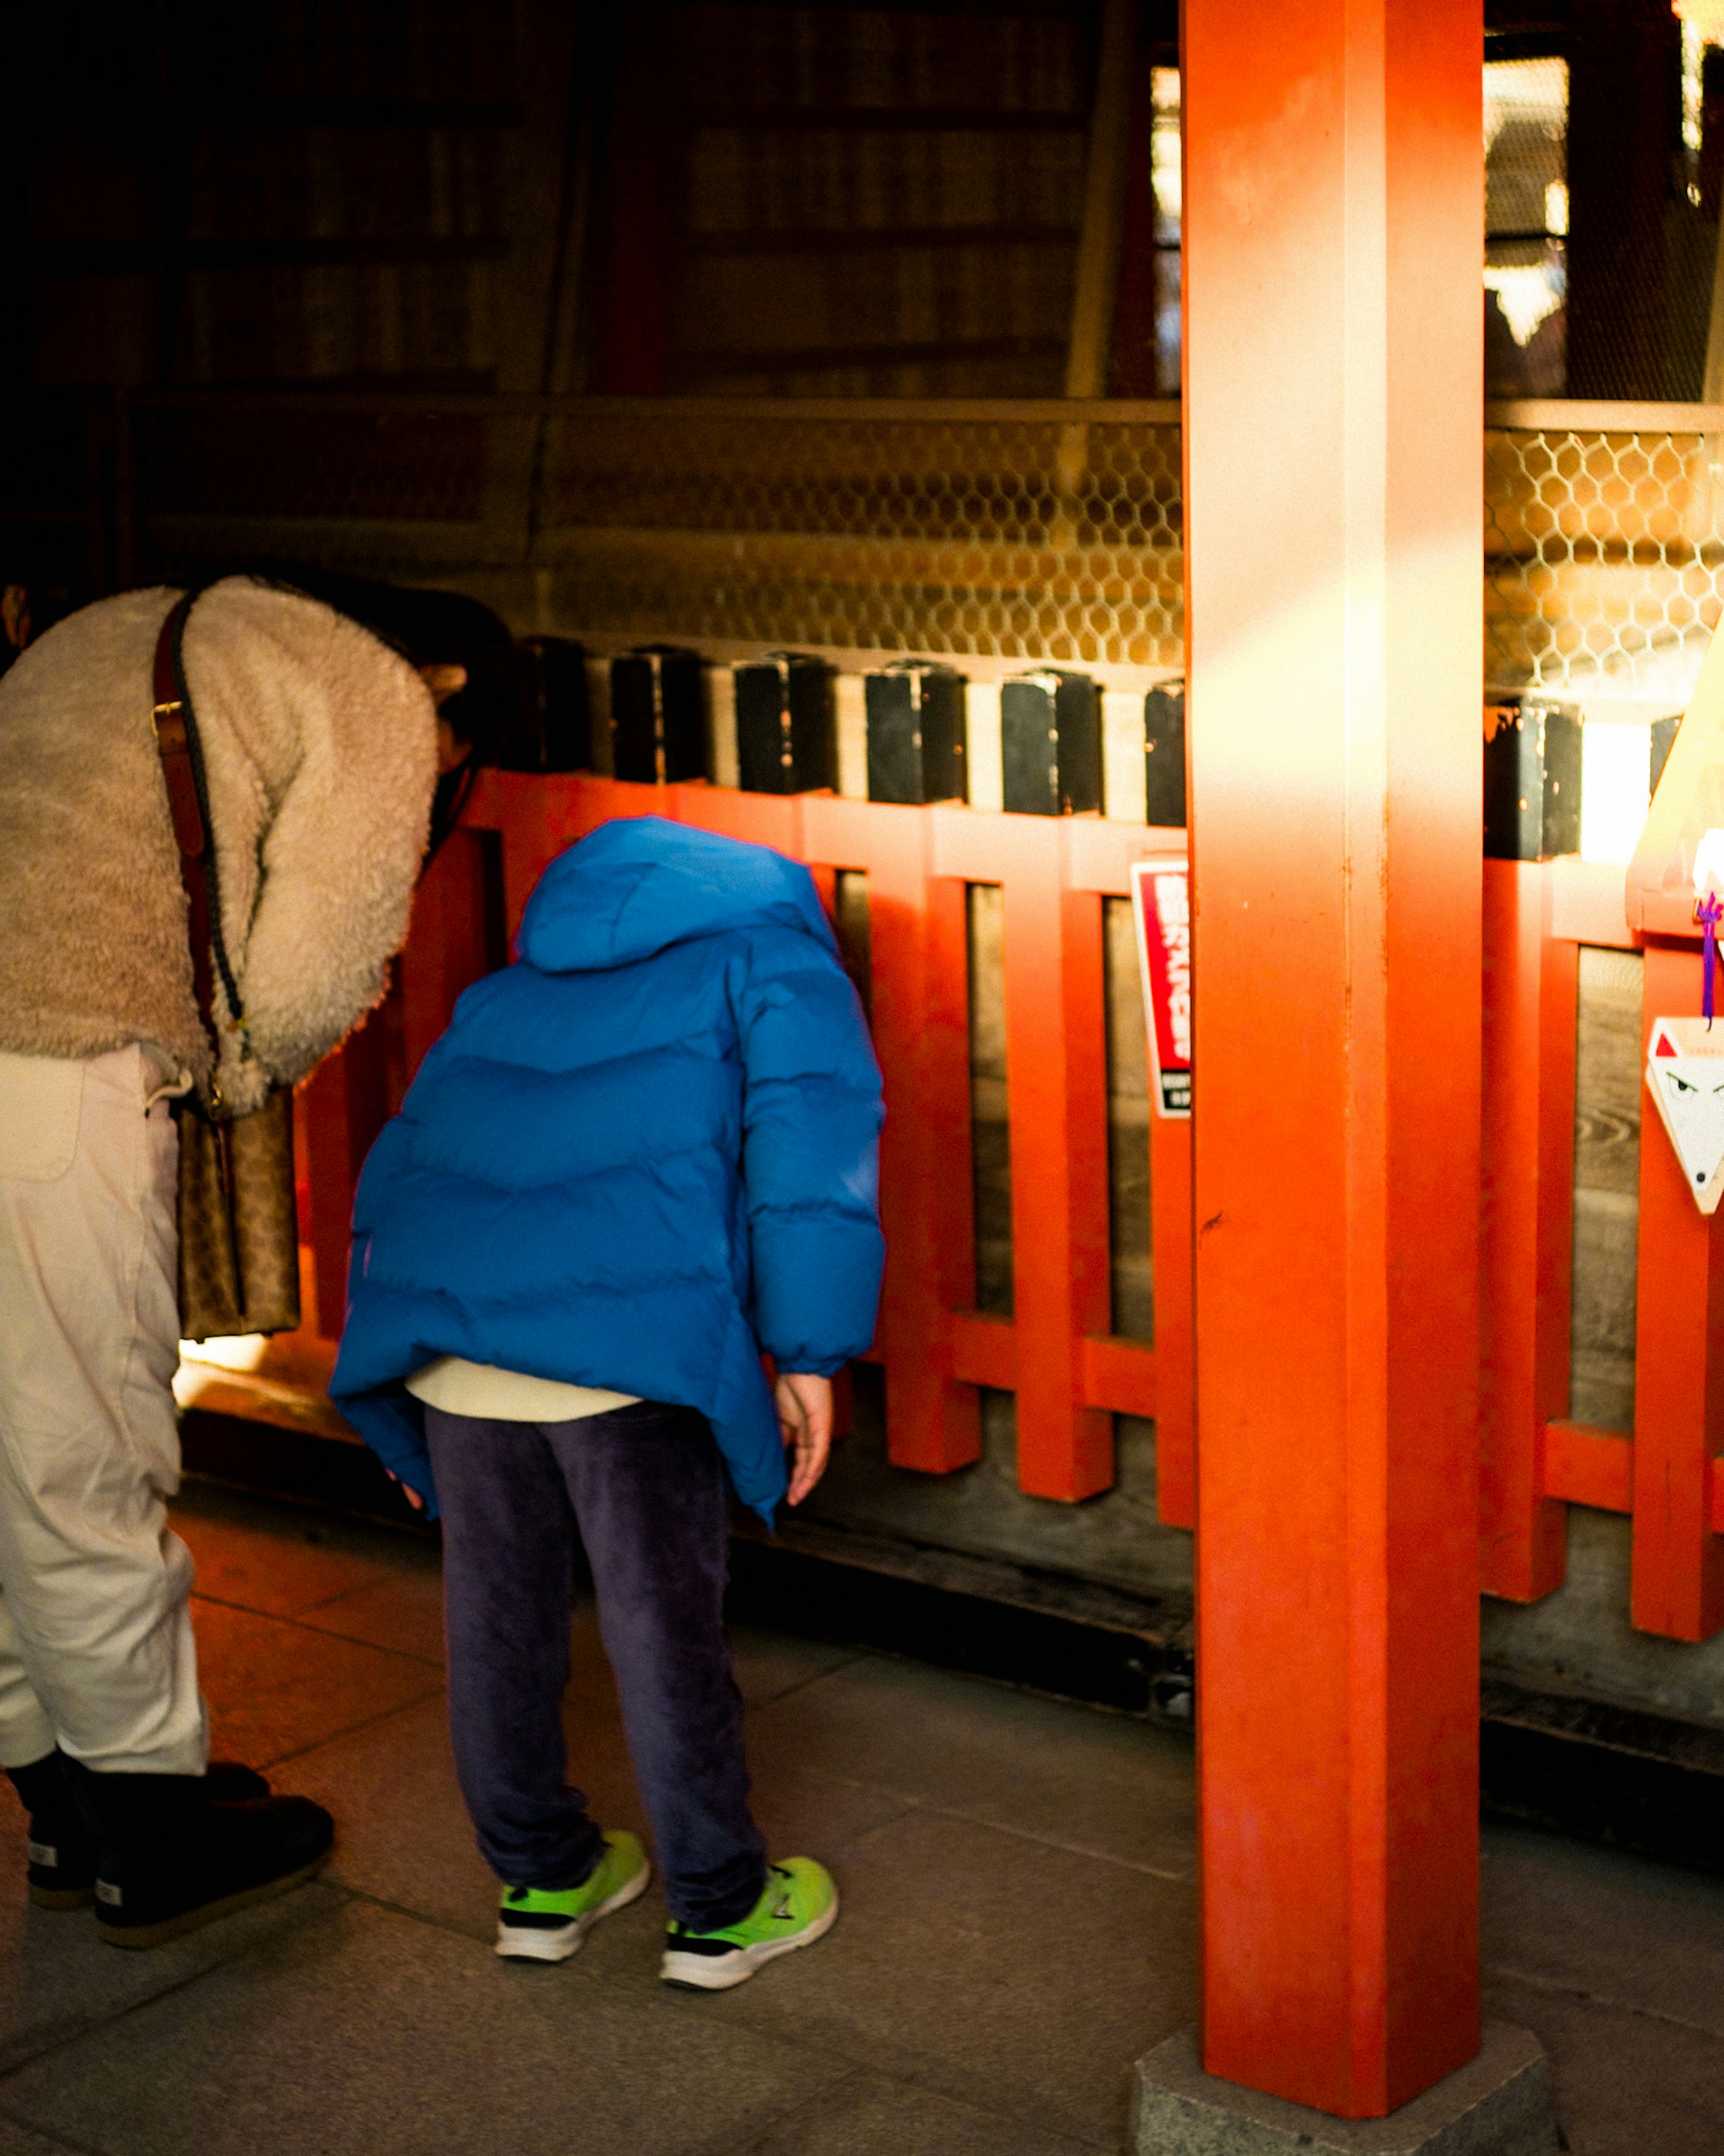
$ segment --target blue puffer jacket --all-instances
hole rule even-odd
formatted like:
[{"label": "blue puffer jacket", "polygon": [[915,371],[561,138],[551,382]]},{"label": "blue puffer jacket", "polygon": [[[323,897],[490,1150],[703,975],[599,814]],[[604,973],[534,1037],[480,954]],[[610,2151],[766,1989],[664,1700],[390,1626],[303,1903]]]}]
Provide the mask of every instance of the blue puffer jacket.
[{"label": "blue puffer jacket", "polygon": [[739,1496],[769,1521],[786,1486],[784,1456],[762,1353],[788,1370],[831,1374],[871,1342],[884,1255],[875,1199],[881,1083],[861,1014],[807,870],[770,850],[651,818],[609,822],[551,864],[528,903],[513,965],[470,988],[366,1163],[356,1199],[347,1319],[331,1393],[390,1469],[434,1503],[421,1409],[402,1380],[440,1355],[697,1408],[709,1417]]}]

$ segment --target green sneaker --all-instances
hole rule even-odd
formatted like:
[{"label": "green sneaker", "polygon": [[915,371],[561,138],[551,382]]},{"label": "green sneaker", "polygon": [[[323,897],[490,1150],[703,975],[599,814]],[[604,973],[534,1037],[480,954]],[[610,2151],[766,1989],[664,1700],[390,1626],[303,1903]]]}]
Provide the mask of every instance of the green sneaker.
[{"label": "green sneaker", "polygon": [[593,1872],[577,1887],[558,1891],[506,1887],[501,1893],[495,1952],[501,1958],[558,1964],[576,1953],[591,1926],[640,1897],[649,1882],[652,1869],[639,1838],[624,1830],[605,1832],[603,1853]]},{"label": "green sneaker", "polygon": [[742,1984],[767,1961],[813,1943],[831,1929],[838,1913],[838,1894],[830,1874],[816,1860],[793,1856],[783,1864],[769,1866],[766,1887],[752,1912],[737,1924],[710,1933],[696,1933],[675,1922],[669,1927],[660,1976],[670,1984],[702,1989],[721,1990]]}]

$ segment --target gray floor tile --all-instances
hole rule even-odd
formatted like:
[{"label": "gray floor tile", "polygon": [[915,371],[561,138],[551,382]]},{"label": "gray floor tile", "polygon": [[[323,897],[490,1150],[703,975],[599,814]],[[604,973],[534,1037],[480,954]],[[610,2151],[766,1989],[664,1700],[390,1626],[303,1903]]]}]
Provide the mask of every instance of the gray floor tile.
[{"label": "gray floor tile", "polygon": [[1706,2029],[1724,2041],[1724,1883],[1630,1856],[1516,1828],[1492,1825],[1485,1833],[1481,1890],[1483,1958],[1485,1968]]},{"label": "gray floor tile", "polygon": [[828,1940],[771,1967],[749,1984],[709,2002],[721,2014],[803,2042],[891,2079],[906,2077],[977,2108],[1018,2117],[1050,2133],[1116,2147],[1124,2132],[1130,2066],[1144,2050],[1195,2018],[1195,1918],[1192,1889],[947,1815],[916,1811],[855,1843],[834,1867],[844,1902],[840,1923]]},{"label": "gray floor tile", "polygon": [[434,1569],[388,1577],[318,1604],[300,1614],[300,1621],[309,1628],[412,1656],[441,1666],[444,1658],[441,1575]]},{"label": "gray floor tile", "polygon": [[197,1591],[211,1599],[277,1616],[292,1616],[362,1585],[406,1573],[436,1568],[436,1548],[401,1532],[284,1504],[280,1506],[208,1484],[189,1482],[171,1508],[171,1523],[192,1550],[198,1568]]},{"label": "gray floor tile", "polygon": [[480,1938],[490,1938],[495,1922],[497,1885],[480,1858],[455,1782],[447,1734],[444,1697],[439,1691],[357,1732],[298,1754],[272,1778],[278,1789],[312,1797],[331,1810],[336,1823],[336,1845],[327,1876],[331,1881]]},{"label": "gray floor tile", "polygon": [[865,1659],[858,1650],[830,1643],[803,1640],[748,1625],[731,1625],[730,1634],[736,1682],[746,1703],[752,1707],[765,1706],[839,1668]]},{"label": "gray floor tile", "polygon": [[255,2156],[315,2150],[317,2156],[494,2156],[498,2150],[555,2150],[566,2156],[680,2156],[742,2146],[844,2069],[762,2031],[714,2020],[699,2001],[659,1990],[641,1997],[587,1979],[573,1964],[556,1969],[510,1968],[460,1938],[363,1903],[346,1902],[57,2055],[24,2068],[5,2085],[4,2107],[15,2119],[114,2156]]},{"label": "gray floor tile", "polygon": [[918,1808],[899,1794],[833,1778],[815,1768],[799,1767],[776,1755],[760,1762],[751,1746],[751,1809],[774,1857],[809,1854],[832,1866],[840,1861],[849,1846],[891,1821]]},{"label": "gray floor tile", "polygon": [[200,1680],[212,1711],[212,1743],[217,1753],[264,1768],[441,1688],[441,1671],[421,1661],[307,1629],[302,1625],[193,1598],[193,1620],[198,1648]]},{"label": "gray floor tile", "polygon": [[1195,1866],[1193,1753],[1188,1739],[1145,1723],[1060,1704],[911,1665],[868,1656],[765,1707],[752,1721],[752,1747],[758,1773],[782,1758],[892,1790],[1071,1849],[1188,1878]]},{"label": "gray floor tile", "polygon": [[1486,2012],[1537,2034],[1549,2054],[1557,2116],[1573,2156],[1724,2156],[1724,2046],[1710,2032],[1514,1983],[1497,1981],[1486,1984]]},{"label": "gray floor tile", "polygon": [[746,2144],[747,2156],[1075,2156],[1095,2144],[1050,2134],[1019,2121],[983,2112],[922,2088],[891,2082],[879,2076],[861,2073],[816,2097],[789,2119]]},{"label": "gray floor tile", "polygon": [[59,2140],[51,2141],[11,2121],[0,2113],[0,2156],[66,2156],[66,2144]]}]

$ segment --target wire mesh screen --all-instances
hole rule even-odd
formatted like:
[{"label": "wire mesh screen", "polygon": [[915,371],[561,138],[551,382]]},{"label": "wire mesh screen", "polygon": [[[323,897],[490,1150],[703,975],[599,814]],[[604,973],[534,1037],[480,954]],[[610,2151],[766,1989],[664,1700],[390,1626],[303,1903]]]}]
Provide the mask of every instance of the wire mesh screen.
[{"label": "wire mesh screen", "polygon": [[682,634],[953,653],[1156,664],[1178,660],[1183,630],[1179,434],[1176,414],[1066,419],[1044,405],[1015,412],[771,415],[757,408],[560,417],[547,445],[541,536],[564,572],[566,603],[597,629],[674,626]]},{"label": "wire mesh screen", "polygon": [[1573,424],[1487,429],[1485,448],[1486,684],[1494,688],[1536,687],[1596,701],[1622,700],[1682,708],[1691,693],[1708,639],[1724,610],[1724,435],[1666,424],[1622,430]]},{"label": "wire mesh screen", "polygon": [[[406,576],[531,569],[552,578],[558,618],[595,632],[1142,665],[1178,665],[1183,636],[1179,409],[1172,403],[769,402],[597,399],[158,399],[138,411],[136,501],[141,567],[273,554]],[[1485,685],[1681,707],[1724,604],[1724,408],[1545,405],[1495,407],[1483,441]]]},{"label": "wire mesh screen", "polygon": [[140,410],[138,490],[146,556],[167,563],[258,552],[398,572],[531,566],[554,575],[559,614],[595,630],[1138,665],[1178,664],[1183,636],[1179,428],[1178,404],[764,403],[497,398],[372,405],[255,398],[156,403]]}]

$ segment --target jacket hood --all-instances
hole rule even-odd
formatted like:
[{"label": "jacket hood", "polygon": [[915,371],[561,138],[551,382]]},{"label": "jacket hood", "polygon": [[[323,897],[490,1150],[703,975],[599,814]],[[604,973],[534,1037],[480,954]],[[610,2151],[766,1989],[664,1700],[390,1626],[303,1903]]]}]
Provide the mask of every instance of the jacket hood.
[{"label": "jacket hood", "polygon": [[650,816],[608,821],[552,862],[528,901],[517,942],[518,955],[542,973],[598,972],[644,960],[680,942],[771,924],[802,931],[835,952],[835,941],[807,868],[767,848]]}]

